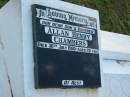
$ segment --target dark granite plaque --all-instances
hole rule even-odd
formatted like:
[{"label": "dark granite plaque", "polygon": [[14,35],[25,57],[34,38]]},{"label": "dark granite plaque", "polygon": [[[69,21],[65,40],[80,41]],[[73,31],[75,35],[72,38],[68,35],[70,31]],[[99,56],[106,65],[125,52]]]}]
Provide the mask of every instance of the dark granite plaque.
[{"label": "dark granite plaque", "polygon": [[84,88],[88,87],[92,88],[96,88],[101,86],[100,69],[99,51],[98,40],[97,19],[93,17],[85,16],[71,12],[68,12],[61,10],[48,7],[34,4],[33,6],[32,4],[32,12],[33,34],[33,39],[34,57],[35,71],[35,88]]}]

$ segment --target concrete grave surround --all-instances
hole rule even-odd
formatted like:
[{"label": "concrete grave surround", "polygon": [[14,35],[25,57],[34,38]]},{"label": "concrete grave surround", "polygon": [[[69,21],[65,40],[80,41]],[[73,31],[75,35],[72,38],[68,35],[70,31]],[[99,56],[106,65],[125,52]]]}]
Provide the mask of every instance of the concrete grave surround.
[{"label": "concrete grave surround", "polygon": [[[112,33],[113,32],[99,31],[101,32],[99,36],[101,40],[101,46],[100,44],[101,50],[101,69],[102,83],[102,87],[97,89],[88,89],[90,88],[84,89],[37,89],[37,91],[34,87],[34,74],[33,70],[34,66],[33,59],[32,36],[32,26],[31,5],[33,4],[37,4],[44,5],[67,11],[72,11],[75,13],[79,13],[83,15],[91,14],[90,15],[90,16],[97,17],[98,15],[98,11],[72,4],[68,3],[63,3],[63,1],[55,0],[11,0],[1,9],[0,10],[0,97],[12,97],[68,97],[121,97],[129,97],[130,95],[130,91],[129,93],[130,87],[129,81],[130,79],[130,36]],[[98,18],[98,22],[99,24],[99,20]],[[92,13],[94,12],[95,14]]]}]

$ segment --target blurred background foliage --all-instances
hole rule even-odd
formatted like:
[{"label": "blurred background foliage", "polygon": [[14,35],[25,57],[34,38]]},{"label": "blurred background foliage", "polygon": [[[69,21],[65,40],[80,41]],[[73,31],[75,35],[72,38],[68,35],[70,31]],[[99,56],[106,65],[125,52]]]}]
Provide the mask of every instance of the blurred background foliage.
[{"label": "blurred background foliage", "polygon": [[[114,32],[119,33],[130,35],[130,0],[64,0],[64,1],[80,5],[91,8],[98,10],[99,10],[100,15],[100,19],[101,29],[104,30],[110,31]],[[1,7],[9,0],[0,0],[0,7]]]},{"label": "blurred background foliage", "polygon": [[100,15],[100,19],[101,29],[104,30],[110,31],[118,33],[126,34],[130,35],[130,0],[65,0],[65,1],[81,5],[87,7],[92,8],[98,10],[99,10]]},{"label": "blurred background foliage", "polygon": [[9,0],[0,0],[0,9],[5,3]]}]

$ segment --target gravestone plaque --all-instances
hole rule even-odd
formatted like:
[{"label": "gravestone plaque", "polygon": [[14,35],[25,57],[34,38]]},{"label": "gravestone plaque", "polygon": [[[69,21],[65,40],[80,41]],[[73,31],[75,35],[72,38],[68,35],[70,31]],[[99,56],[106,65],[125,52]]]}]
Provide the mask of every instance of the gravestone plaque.
[{"label": "gravestone plaque", "polygon": [[32,4],[32,11],[33,33],[33,37],[34,57],[34,61],[35,65],[34,69],[35,73],[35,88],[85,88],[87,87],[96,88],[101,86],[100,70],[99,49],[98,36],[97,19],[94,17],[90,17],[89,14],[85,16],[75,13],[62,10],[34,4],[33,6]]}]

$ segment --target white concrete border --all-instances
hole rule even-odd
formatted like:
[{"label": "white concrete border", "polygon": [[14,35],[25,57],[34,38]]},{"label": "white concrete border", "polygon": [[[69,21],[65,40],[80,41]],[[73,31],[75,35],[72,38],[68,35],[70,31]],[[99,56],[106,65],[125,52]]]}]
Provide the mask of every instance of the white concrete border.
[{"label": "white concrete border", "polygon": [[130,36],[121,34],[114,33],[105,31],[101,31],[101,44],[103,59],[118,60],[123,60],[130,61]]},{"label": "white concrete border", "polygon": [[[130,69],[129,71],[130,63],[130,36],[126,35],[118,34],[110,32],[103,31],[102,30],[100,36],[99,34],[99,38],[101,38],[101,51],[102,49],[101,59],[103,59],[103,64],[101,60],[102,79],[102,89],[97,90],[95,89],[46,89],[38,90],[34,89],[34,72],[33,74],[34,67],[33,58],[32,37],[32,28],[31,9],[31,4],[37,3],[36,4],[44,5],[52,7],[53,7],[55,3],[55,8],[63,10],[64,9],[67,11],[72,11],[72,9],[74,13],[81,13],[82,15],[91,14],[92,17],[97,17],[99,13],[95,10],[91,10],[91,9],[68,3],[61,3],[64,1],[58,1],[56,4],[55,0],[50,0],[52,1],[46,0],[11,0],[10,2],[3,7],[0,11],[0,34],[2,38],[2,42],[4,46],[4,50],[2,50],[2,54],[0,56],[0,64],[3,64],[0,66],[0,81],[1,81],[0,85],[6,85],[4,86],[6,87],[2,88],[2,96],[7,95],[6,97],[10,97],[11,95],[11,91],[12,89],[13,96],[16,97],[44,97],[42,96],[51,97],[53,96],[58,97],[68,97],[87,97],[100,97],[99,94],[105,90],[104,83],[104,79],[103,73],[108,74],[130,74]],[[6,68],[4,63],[3,62],[3,55],[8,69],[4,69]],[[11,90],[7,90],[7,93],[5,94],[5,89],[7,88],[11,88]],[[10,80],[10,85],[9,83],[7,80]],[[1,52],[1,47],[0,49],[0,54]],[[1,97],[1,93],[0,92],[0,97]],[[99,24],[99,20],[98,18],[98,22]],[[92,13],[95,12],[95,14]],[[61,6],[56,6],[59,5]]]}]

